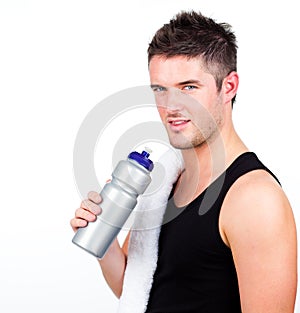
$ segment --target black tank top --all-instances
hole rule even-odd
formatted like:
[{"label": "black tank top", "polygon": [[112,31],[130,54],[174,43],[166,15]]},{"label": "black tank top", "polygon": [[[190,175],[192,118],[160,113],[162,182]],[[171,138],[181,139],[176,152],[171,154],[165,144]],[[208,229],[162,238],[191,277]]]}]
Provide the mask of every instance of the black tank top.
[{"label": "black tank top", "polygon": [[241,313],[240,301],[237,276],[231,251],[225,244],[220,236],[218,223],[220,211],[223,201],[229,189],[238,178],[248,172],[258,169],[262,169],[267,171],[276,178],[259,160],[253,152],[246,152],[239,156],[222,175],[217,178],[210,186],[188,205],[184,208],[176,208],[171,196],[165,214],[165,222],[162,226],[159,239],[159,246],[157,267],[154,276],[146,313]]}]

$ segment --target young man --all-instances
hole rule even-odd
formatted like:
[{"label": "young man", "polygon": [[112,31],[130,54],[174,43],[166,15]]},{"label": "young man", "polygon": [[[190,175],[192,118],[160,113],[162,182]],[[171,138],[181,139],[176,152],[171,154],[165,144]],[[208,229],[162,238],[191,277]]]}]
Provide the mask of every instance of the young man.
[{"label": "young man", "polygon": [[[250,152],[235,131],[232,120],[232,108],[238,87],[239,79],[236,70],[236,39],[228,24],[220,24],[195,12],[182,12],[158,30],[149,46],[148,55],[150,79],[160,116],[168,134],[171,145],[181,150],[185,168],[175,182],[171,200],[165,212],[171,212],[184,208],[178,216],[162,226],[160,232],[157,261],[145,309],[138,312],[157,313],[177,312],[248,313],[292,313],[294,309],[297,280],[297,249],[295,224],[291,207],[275,176],[261,163],[254,153]],[[100,263],[106,281],[116,295],[121,297],[128,256],[128,246],[130,234],[121,248],[116,240]],[[100,214],[101,198],[97,192],[91,192],[76,212],[70,224],[75,231],[95,219],[95,215]],[[199,209],[208,190],[212,190],[215,198],[208,209],[201,213]]]}]

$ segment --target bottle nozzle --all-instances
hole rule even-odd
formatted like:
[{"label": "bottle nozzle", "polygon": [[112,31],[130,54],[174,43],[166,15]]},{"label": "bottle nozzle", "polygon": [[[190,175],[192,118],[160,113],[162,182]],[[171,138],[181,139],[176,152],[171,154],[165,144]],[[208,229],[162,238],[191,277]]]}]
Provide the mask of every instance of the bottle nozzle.
[{"label": "bottle nozzle", "polygon": [[142,155],[147,158],[149,157],[150,153],[152,153],[152,149],[148,147],[145,147],[143,151],[142,150]]},{"label": "bottle nozzle", "polygon": [[146,146],[144,149],[144,151],[148,152],[150,154],[153,152],[152,149]]}]

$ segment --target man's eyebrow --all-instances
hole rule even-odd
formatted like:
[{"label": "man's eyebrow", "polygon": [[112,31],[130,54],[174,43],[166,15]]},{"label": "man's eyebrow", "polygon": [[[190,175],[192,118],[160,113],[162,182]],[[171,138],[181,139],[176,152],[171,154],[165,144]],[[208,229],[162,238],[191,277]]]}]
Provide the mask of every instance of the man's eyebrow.
[{"label": "man's eyebrow", "polygon": [[165,88],[165,87],[158,84],[152,84],[149,86],[153,89],[154,88]]},{"label": "man's eyebrow", "polygon": [[181,85],[195,84],[202,85],[202,84],[199,80],[193,79],[189,79],[191,80],[182,81],[184,82],[180,82],[176,85],[183,86]]}]

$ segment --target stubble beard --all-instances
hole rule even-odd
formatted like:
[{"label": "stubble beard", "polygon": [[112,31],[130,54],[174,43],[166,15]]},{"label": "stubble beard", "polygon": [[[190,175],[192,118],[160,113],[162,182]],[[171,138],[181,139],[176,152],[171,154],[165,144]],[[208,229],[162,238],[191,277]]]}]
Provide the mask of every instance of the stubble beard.
[{"label": "stubble beard", "polygon": [[206,127],[202,129],[194,124],[193,123],[194,129],[191,134],[184,134],[184,132],[168,133],[170,143],[174,148],[184,150],[197,148],[210,143],[215,140],[215,139],[219,134],[220,127],[222,123],[220,119],[214,121],[210,121]]},{"label": "stubble beard", "polygon": [[169,140],[171,144],[174,148],[183,150],[190,149],[201,146],[202,145],[206,142],[206,140],[200,131],[195,131],[192,135],[188,136],[186,136],[182,133],[169,134]]}]

